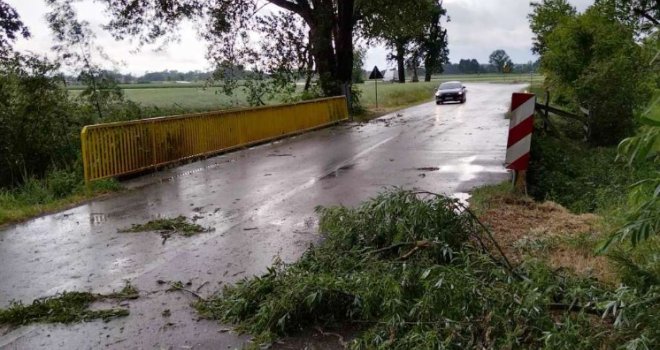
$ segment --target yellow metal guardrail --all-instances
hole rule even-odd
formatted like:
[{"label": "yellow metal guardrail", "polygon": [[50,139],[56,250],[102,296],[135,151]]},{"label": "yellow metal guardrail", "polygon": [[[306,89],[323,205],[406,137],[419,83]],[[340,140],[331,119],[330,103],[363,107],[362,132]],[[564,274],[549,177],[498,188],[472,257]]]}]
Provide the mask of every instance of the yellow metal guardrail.
[{"label": "yellow metal guardrail", "polygon": [[345,97],[334,97],[291,104],[212,112],[94,125],[84,127],[81,133],[82,153],[85,181],[95,180],[140,172],[185,159],[201,157],[330,125],[348,119],[348,112]]}]

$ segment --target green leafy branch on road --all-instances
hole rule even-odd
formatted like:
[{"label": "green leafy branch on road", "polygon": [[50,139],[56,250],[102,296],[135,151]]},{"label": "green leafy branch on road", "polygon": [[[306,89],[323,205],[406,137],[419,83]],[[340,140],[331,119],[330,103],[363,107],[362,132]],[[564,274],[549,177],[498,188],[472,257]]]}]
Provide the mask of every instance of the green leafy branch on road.
[{"label": "green leafy branch on road", "polygon": [[189,221],[185,216],[180,215],[180,216],[173,218],[161,218],[149,221],[143,224],[134,224],[129,228],[123,229],[118,232],[131,233],[155,231],[159,232],[163,238],[163,245],[166,240],[174,234],[180,234],[185,237],[189,237],[199,233],[202,233],[214,231],[214,229],[210,227],[204,227]]},{"label": "green leafy branch on road", "polygon": [[[205,317],[237,324],[239,330],[255,335],[255,346],[270,343],[281,337],[314,326],[326,328],[350,326],[359,335],[349,344],[354,349],[377,348],[405,349],[420,348],[598,348],[607,344],[623,344],[639,335],[653,335],[653,323],[649,321],[647,307],[627,302],[635,299],[635,290],[629,290],[617,294],[594,280],[578,277],[565,271],[554,271],[540,261],[531,260],[514,269],[522,278],[518,278],[493,254],[483,251],[477,231],[477,219],[465,211],[456,210],[455,200],[440,196],[428,196],[406,191],[392,191],[378,196],[356,208],[336,207],[317,209],[321,216],[320,229],[326,239],[320,245],[310,248],[297,263],[288,264],[278,261],[262,276],[243,280],[234,286],[228,286],[210,299],[196,302],[197,310]],[[626,300],[626,308],[616,307],[618,300]],[[619,320],[616,330],[613,325],[615,319]]]},{"label": "green leafy branch on road", "polygon": [[7,309],[0,309],[0,325],[19,326],[37,322],[48,323],[69,323],[82,322],[100,319],[107,321],[115,318],[129,315],[129,310],[125,308],[95,309],[91,311],[90,307],[94,302],[106,300],[124,300],[135,299],[139,297],[139,291],[129,283],[121,291],[105,295],[86,292],[64,292],[58,295],[34,300],[31,304],[25,305],[20,302],[12,302]]}]

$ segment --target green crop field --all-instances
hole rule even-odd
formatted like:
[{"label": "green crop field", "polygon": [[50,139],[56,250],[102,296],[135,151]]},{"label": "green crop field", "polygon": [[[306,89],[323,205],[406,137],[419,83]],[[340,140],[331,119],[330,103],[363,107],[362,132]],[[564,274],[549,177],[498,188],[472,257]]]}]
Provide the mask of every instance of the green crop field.
[{"label": "green crop field", "polygon": [[[223,109],[246,105],[245,94],[241,89],[235,91],[234,96],[226,96],[219,87],[207,86],[202,81],[189,84],[159,83],[147,84],[131,84],[121,85],[126,98],[146,106],[153,106],[161,108],[173,108],[185,110],[204,110]],[[530,75],[526,74],[509,74],[505,75],[497,74],[441,75],[434,76],[432,82],[425,82],[401,84],[389,82],[379,82],[378,86],[379,94],[379,106],[389,108],[408,105],[432,98],[432,93],[442,81],[460,80],[467,83],[474,82],[490,82],[495,83],[530,82]],[[374,81],[369,81],[364,84],[357,85],[362,92],[361,102],[367,107],[373,107],[376,101],[375,96]],[[77,96],[80,92],[80,87],[72,87],[70,92],[72,96]],[[543,80],[542,76],[536,75],[531,78],[535,83]],[[269,102],[279,103],[277,99]]]}]

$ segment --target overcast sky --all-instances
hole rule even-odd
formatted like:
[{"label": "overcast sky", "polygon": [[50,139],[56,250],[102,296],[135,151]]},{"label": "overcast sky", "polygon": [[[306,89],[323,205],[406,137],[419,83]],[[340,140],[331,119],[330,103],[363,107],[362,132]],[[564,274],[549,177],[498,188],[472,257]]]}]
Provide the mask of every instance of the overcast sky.
[{"label": "overcast sky", "polygon": [[[446,24],[449,40],[450,60],[455,63],[462,58],[475,58],[483,63],[487,63],[489,54],[496,49],[504,49],[516,63],[525,63],[536,58],[530,53],[532,33],[529,28],[526,16],[530,11],[529,0],[444,0],[451,21]],[[108,20],[102,13],[103,7],[89,0],[85,0],[77,6],[80,18],[90,22],[97,33],[97,44],[104,47],[106,53],[115,60],[121,60],[123,64],[113,67],[123,72],[142,74],[148,71],[171,69],[182,71],[211,69],[205,58],[206,44],[197,34],[192,23],[185,23],[181,29],[181,39],[179,43],[171,43],[165,50],[157,51],[144,47],[140,52],[134,53],[135,45],[129,42],[116,42],[98,27]],[[15,7],[32,33],[32,37],[27,40],[21,39],[16,46],[22,50],[27,50],[42,54],[48,54],[53,43],[51,34],[45,22],[46,5],[44,0],[6,0],[11,6]],[[369,69],[375,65],[381,67],[392,66],[386,62],[387,51],[382,47],[374,47],[369,49],[365,68]],[[594,0],[569,0],[581,12]]]}]

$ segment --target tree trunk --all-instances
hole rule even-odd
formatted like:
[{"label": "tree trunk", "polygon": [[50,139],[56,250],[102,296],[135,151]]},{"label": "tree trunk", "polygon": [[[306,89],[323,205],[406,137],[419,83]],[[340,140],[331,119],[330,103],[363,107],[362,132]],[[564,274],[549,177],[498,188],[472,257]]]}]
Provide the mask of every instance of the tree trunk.
[{"label": "tree trunk", "polygon": [[431,70],[427,68],[426,68],[424,81],[426,82],[430,82],[432,77]]},{"label": "tree trunk", "polygon": [[396,57],[398,73],[398,79],[399,83],[405,83],[405,49],[403,44],[397,42],[396,47]]},{"label": "tree trunk", "polygon": [[350,84],[352,81],[353,65],[353,31],[354,21],[353,17],[354,7],[354,0],[337,1],[337,27],[335,39],[335,46],[337,58],[337,76],[342,84]]},{"label": "tree trunk", "polygon": [[294,2],[279,0],[269,0],[269,2],[287,10],[295,12],[302,17],[310,28],[309,38],[311,46],[311,54],[313,55],[322,91],[327,96],[334,96],[341,95],[346,89],[350,88],[353,63],[353,36],[355,0],[312,0],[311,4],[299,1]]},{"label": "tree trunk", "polygon": [[316,21],[311,27],[310,33],[313,35],[309,39],[314,43],[312,46],[312,53],[315,58],[317,71],[319,75],[320,86],[326,96],[335,96],[341,94],[340,84],[338,84],[336,66],[337,68],[336,58],[332,42],[332,25],[326,21]]},{"label": "tree trunk", "polygon": [[419,82],[418,73],[418,68],[417,57],[414,57],[413,60],[412,64],[413,74],[412,82]]}]

